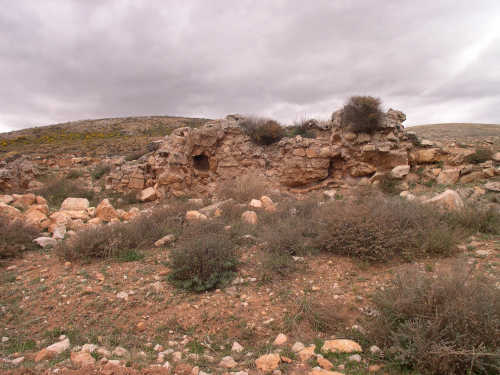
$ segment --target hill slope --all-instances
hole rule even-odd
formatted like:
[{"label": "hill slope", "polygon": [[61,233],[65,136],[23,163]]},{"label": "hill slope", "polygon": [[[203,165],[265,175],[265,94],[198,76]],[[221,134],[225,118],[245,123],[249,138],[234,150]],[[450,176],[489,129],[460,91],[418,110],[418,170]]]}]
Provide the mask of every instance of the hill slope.
[{"label": "hill slope", "polygon": [[169,134],[174,129],[180,127],[198,127],[210,120],[201,118],[191,118],[167,116],[146,116],[140,117],[114,118],[91,120],[84,120],[26,129],[0,134],[0,158],[4,155],[11,152],[17,152],[25,154],[60,154],[65,153],[105,155],[131,152],[143,150],[146,144],[154,140]]},{"label": "hill slope", "polygon": [[437,141],[452,141],[464,143],[471,143],[475,144],[485,142],[493,142],[496,146],[500,146],[500,125],[496,124],[462,123],[443,123],[439,124],[432,124],[407,127],[407,130],[414,131],[419,137]]}]

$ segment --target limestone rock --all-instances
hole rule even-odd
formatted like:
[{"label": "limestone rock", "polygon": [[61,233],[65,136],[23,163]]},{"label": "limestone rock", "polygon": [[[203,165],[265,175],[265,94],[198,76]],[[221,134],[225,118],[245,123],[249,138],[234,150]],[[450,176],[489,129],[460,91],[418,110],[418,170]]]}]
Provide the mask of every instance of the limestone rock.
[{"label": "limestone rock", "polygon": [[252,199],[249,204],[250,207],[255,208],[262,208],[263,206],[262,202],[261,200],[253,199]]},{"label": "limestone rock", "polygon": [[288,338],[285,334],[281,333],[274,339],[273,345],[278,346],[285,344],[288,340]]},{"label": "limestone rock", "polygon": [[423,202],[428,203],[436,205],[442,208],[452,210],[456,210],[460,209],[464,207],[464,202],[456,191],[449,189],[444,192],[432,198]]},{"label": "limestone rock", "polygon": [[139,200],[142,202],[147,202],[155,200],[157,197],[157,195],[155,189],[152,187],[148,187],[140,192],[139,196]]},{"label": "limestone rock", "polygon": [[275,212],[277,208],[276,209],[276,204],[272,201],[270,197],[263,195],[260,199],[265,210],[265,211],[270,212]]},{"label": "limestone rock", "polygon": [[88,199],[84,198],[74,198],[70,197],[65,199],[61,205],[61,210],[64,211],[80,211],[85,210],[89,208],[89,203]]},{"label": "limestone rock", "polygon": [[242,213],[242,220],[247,223],[252,225],[256,225],[258,221],[258,219],[257,214],[253,211],[246,211]]},{"label": "limestone rock", "polygon": [[80,351],[82,352],[72,352],[70,357],[72,364],[79,368],[94,365],[96,361],[89,352],[85,351]]},{"label": "limestone rock", "polygon": [[362,352],[361,346],[356,342],[352,340],[346,339],[337,339],[333,340],[326,340],[321,350],[325,353],[332,352],[350,353],[357,352]]},{"label": "limestone rock", "polygon": [[191,221],[202,220],[206,220],[208,219],[206,215],[203,214],[196,210],[191,210],[186,212],[186,217],[185,215],[186,220]]},{"label": "limestone rock", "polygon": [[33,241],[41,247],[43,248],[50,247],[55,247],[57,244],[57,240],[53,238],[47,237],[39,237],[33,240]]},{"label": "limestone rock", "polygon": [[14,198],[10,195],[0,195],[0,203],[2,203],[7,205],[13,202]]},{"label": "limestone rock", "polygon": [[154,244],[157,247],[161,247],[174,242],[175,240],[175,235],[171,234],[169,234],[156,241]]},{"label": "limestone rock", "polygon": [[62,340],[51,345],[46,348],[46,350],[53,352],[57,354],[61,354],[62,353],[70,348],[70,342],[68,338],[66,338]]},{"label": "limestone rock", "polygon": [[415,162],[419,164],[426,163],[430,163],[437,162],[438,160],[439,153],[439,149],[435,148],[431,148],[429,149],[425,149],[419,150],[415,152],[412,154],[412,158]]},{"label": "limestone rock", "polygon": [[113,219],[117,219],[120,217],[119,216],[115,209],[111,204],[108,199],[104,199],[96,208],[96,217],[102,220],[102,221],[109,222]]},{"label": "limestone rock", "polygon": [[237,366],[237,362],[230,356],[227,356],[223,357],[219,364],[219,366],[230,369],[231,368],[233,368]]},{"label": "limestone rock", "polygon": [[393,178],[400,179],[402,178],[408,174],[410,170],[410,166],[408,165],[402,165],[394,167],[391,171],[391,175]]},{"label": "limestone rock", "polygon": [[304,362],[306,361],[314,355],[315,351],[315,345],[310,345],[312,346],[306,347],[297,353],[301,361]]},{"label": "limestone rock", "polygon": [[255,360],[255,363],[258,370],[260,370],[264,372],[270,372],[278,368],[280,361],[280,356],[277,354],[268,354],[262,356]]},{"label": "limestone rock", "polygon": [[4,203],[0,203],[0,215],[5,216],[11,219],[22,218],[22,214],[21,211],[14,207],[8,205]]},{"label": "limestone rock", "polygon": [[232,346],[232,349],[230,349],[234,352],[240,353],[241,352],[244,350],[243,346],[242,346],[237,342],[235,341]]},{"label": "limestone rock", "polygon": [[500,192],[500,182],[489,182],[484,185],[484,187],[488,190],[498,192]]},{"label": "limestone rock", "polygon": [[448,185],[455,184],[458,180],[460,176],[460,169],[458,168],[446,168],[448,169],[443,169],[438,176],[436,180],[438,184]]}]

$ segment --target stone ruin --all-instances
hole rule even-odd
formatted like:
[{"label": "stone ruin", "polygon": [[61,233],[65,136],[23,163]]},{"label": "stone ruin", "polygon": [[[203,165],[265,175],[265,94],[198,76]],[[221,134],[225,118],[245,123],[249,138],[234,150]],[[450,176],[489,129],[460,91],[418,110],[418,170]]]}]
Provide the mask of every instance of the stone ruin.
[{"label": "stone ruin", "polygon": [[218,184],[246,175],[254,175],[267,181],[271,186],[296,191],[305,191],[342,184],[347,181],[351,184],[368,184],[373,181],[375,176],[389,172],[399,167],[401,177],[408,173],[416,138],[402,129],[406,117],[402,112],[390,109],[384,116],[383,127],[373,134],[362,133],[358,134],[340,126],[341,111],[334,112],[330,121],[324,125],[312,119],[307,125],[314,138],[306,138],[299,135],[292,138],[284,138],[275,144],[263,146],[255,144],[239,125],[240,116],[231,115],[226,118],[212,121],[199,128],[178,128],[157,145],[157,149],[146,161],[132,170],[120,166],[109,175],[107,182],[108,187],[117,190],[147,190],[148,197],[182,196],[188,193],[200,194],[213,193]]}]

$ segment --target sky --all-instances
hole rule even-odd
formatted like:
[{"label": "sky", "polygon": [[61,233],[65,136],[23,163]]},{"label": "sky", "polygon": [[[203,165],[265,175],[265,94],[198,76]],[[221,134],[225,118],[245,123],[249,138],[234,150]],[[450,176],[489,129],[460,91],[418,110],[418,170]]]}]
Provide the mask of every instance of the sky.
[{"label": "sky", "polygon": [[371,95],[381,98],[385,109],[394,108],[407,113],[407,125],[446,122],[500,123],[500,1],[496,0],[236,0],[0,0],[0,132],[73,120],[146,115],[168,115],[217,118],[233,113],[270,117],[289,123],[307,118],[326,119],[353,95]]}]

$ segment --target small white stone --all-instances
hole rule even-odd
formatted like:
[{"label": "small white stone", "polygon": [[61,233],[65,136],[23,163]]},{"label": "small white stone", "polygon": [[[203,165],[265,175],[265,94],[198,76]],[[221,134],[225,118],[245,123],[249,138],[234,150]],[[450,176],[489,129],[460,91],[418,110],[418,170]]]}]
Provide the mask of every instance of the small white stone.
[{"label": "small white stone", "polygon": [[2,336],[1,342],[4,343],[9,341],[9,337],[4,336],[3,338]]},{"label": "small white stone", "polygon": [[113,350],[112,354],[117,356],[120,357],[127,356],[129,354],[128,350],[122,347],[117,347]]},{"label": "small white stone", "polygon": [[350,361],[355,362],[361,362],[361,356],[359,354],[355,354],[348,357],[349,362]]},{"label": "small white stone", "polygon": [[116,294],[117,298],[126,300],[127,302],[128,298],[128,294],[125,292],[120,292]]},{"label": "small white stone", "polygon": [[234,352],[240,353],[241,352],[244,350],[243,346],[242,346],[237,342],[235,341],[232,346],[232,349],[230,349]]},{"label": "small white stone", "polygon": [[305,346],[304,344],[300,342],[296,342],[292,347],[291,349],[294,353],[298,353],[299,352],[305,348]]}]

